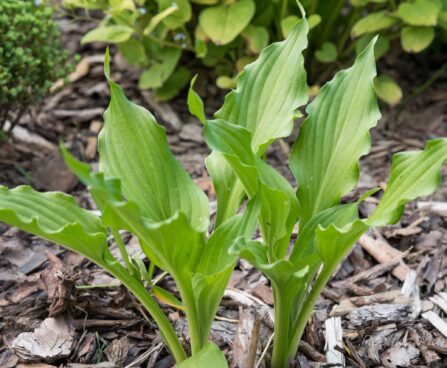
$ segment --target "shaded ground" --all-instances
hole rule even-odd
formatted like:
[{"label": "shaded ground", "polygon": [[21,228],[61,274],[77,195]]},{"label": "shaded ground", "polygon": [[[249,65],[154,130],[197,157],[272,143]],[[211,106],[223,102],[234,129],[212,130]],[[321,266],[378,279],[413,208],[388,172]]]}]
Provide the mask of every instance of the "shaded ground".
[{"label": "shaded ground", "polygon": [[[445,171],[443,185],[437,195],[408,207],[400,224],[363,237],[326,288],[317,305],[315,314],[309,324],[295,365],[302,367],[325,365],[325,321],[331,316],[340,317],[344,340],[343,352],[348,366],[359,367],[447,367],[447,325],[442,318],[447,312],[447,294],[443,294],[447,280],[447,182]],[[48,328],[42,332],[59,331],[64,339],[53,346],[54,359],[39,359],[53,366],[102,363],[96,367],[171,367],[172,363],[150,318],[133,298],[109,276],[83,258],[37,238],[0,224],[0,367],[13,367],[20,364],[10,348],[14,339],[22,332],[35,330],[48,317],[58,318],[44,322]],[[44,101],[22,120],[22,128],[15,140],[0,147],[0,183],[8,185],[29,184],[43,190],[62,190],[74,194],[85,208],[92,208],[91,201],[85,190],[63,165],[56,148],[60,135],[80,159],[96,163],[96,135],[102,124],[102,114],[108,103],[108,89],[102,73],[103,45],[94,45],[84,51],[73,82]],[[398,117],[395,110],[382,109],[384,116],[373,136],[372,154],[362,161],[359,190],[345,198],[350,201],[372,187],[383,186],[389,171],[391,154],[401,150],[422,148],[426,139],[447,135],[447,79],[443,77],[405,107]],[[270,317],[272,298],[266,279],[242,260],[233,276],[214,325],[213,338],[226,352],[230,360],[243,368],[247,353],[246,344],[256,326],[261,325],[257,356],[265,349],[272,334]],[[149,108],[167,129],[172,150],[213,201],[212,184],[202,163],[208,152],[201,136],[201,127],[186,112],[184,94],[168,104],[156,103],[148,93],[136,90],[137,73],[116,56],[113,61],[113,78],[121,83],[129,98]],[[398,59],[381,66],[386,70],[392,66],[408,92],[422,80],[427,66],[420,59],[411,63]],[[268,153],[269,160],[283,173],[291,179],[286,163],[290,147],[290,140],[277,142]],[[204,76],[198,86],[211,115],[221,103],[222,95]],[[78,40],[91,23],[62,23],[67,45],[72,51],[78,50]],[[183,316],[176,310],[166,307],[166,311],[180,334],[187,338]],[[362,215],[370,213],[377,202],[374,197],[361,204]],[[128,247],[134,252],[139,251],[136,239],[127,236]],[[164,287],[175,291],[172,280],[167,276],[159,282]],[[16,347],[15,352],[25,358],[37,358]],[[432,325],[429,321],[434,315],[442,317]],[[331,358],[340,359],[335,350]],[[427,200],[437,202],[428,207]]]}]

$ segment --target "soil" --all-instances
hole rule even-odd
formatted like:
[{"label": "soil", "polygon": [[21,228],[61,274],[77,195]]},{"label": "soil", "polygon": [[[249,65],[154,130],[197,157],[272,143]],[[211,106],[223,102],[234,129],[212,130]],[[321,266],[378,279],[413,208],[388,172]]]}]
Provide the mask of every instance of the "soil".
[{"label": "soil", "polygon": [[[290,364],[295,367],[336,366],[343,358],[349,367],[447,367],[447,324],[443,318],[447,311],[447,168],[444,168],[442,186],[436,194],[407,206],[401,223],[368,234],[360,240],[326,287],[309,322],[296,360]],[[122,367],[172,367],[174,362],[162,344],[156,327],[136,300],[110,276],[84,258],[38,238],[0,224],[0,367]],[[80,53],[81,59],[70,83],[58,89],[21,119],[19,134],[0,146],[0,184],[11,186],[29,184],[41,190],[60,190],[74,195],[85,208],[94,209],[87,191],[66,168],[56,149],[61,136],[74,155],[97,166],[96,137],[102,125],[102,114],[108,103],[108,90],[102,69],[104,44],[79,47],[79,39],[93,24],[91,20],[64,20],[60,22],[65,44],[71,54]],[[402,150],[421,149],[427,139],[447,135],[447,75],[442,75],[424,91],[397,109],[382,106],[383,116],[373,134],[371,154],[361,160],[361,176],[358,189],[343,200],[351,201],[370,188],[384,186],[389,172],[391,155]],[[270,351],[272,297],[267,279],[246,262],[239,261],[213,327],[212,338],[225,352],[233,367],[246,367],[250,338],[258,332],[257,367],[265,367]],[[112,78],[121,84],[130,99],[150,109],[167,131],[171,150],[214,203],[212,184],[204,166],[204,159],[209,152],[203,140],[200,124],[187,113],[185,92],[168,103],[158,103],[149,93],[137,89],[138,72],[126,64],[112,47]],[[407,97],[445,60],[399,57],[391,55],[380,66],[380,70],[394,75],[399,80]],[[18,335],[26,343],[36,337],[21,334],[37,330],[48,343],[56,330],[61,341],[55,345],[41,347],[51,358],[25,352],[16,346]],[[202,71],[198,91],[205,99],[208,115],[212,114],[221,104],[224,95],[212,84],[212,78]],[[292,181],[287,159],[293,137],[275,143],[268,152],[268,160]],[[187,333],[183,313],[168,306],[163,306],[178,332],[186,341]],[[332,349],[326,346],[329,335],[342,333],[344,344]],[[378,201],[374,196],[361,205],[362,216],[370,213]],[[136,239],[127,234],[125,240],[130,252],[139,252]],[[166,275],[160,285],[176,293],[173,281]]]}]

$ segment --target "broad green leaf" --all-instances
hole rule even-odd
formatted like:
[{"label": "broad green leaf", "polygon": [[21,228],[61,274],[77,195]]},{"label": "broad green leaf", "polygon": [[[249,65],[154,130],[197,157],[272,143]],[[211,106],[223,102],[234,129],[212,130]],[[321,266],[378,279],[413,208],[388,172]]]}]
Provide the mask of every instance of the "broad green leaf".
[{"label": "broad green leaf", "polygon": [[[308,29],[306,21],[303,20],[293,27],[287,39],[282,42],[272,44],[262,51],[258,60],[246,67],[237,79],[237,88],[226,96],[224,104],[220,110],[215,114],[216,118],[244,127],[250,131],[252,151],[261,154],[273,140],[290,134],[293,126],[293,117],[296,110],[307,102],[308,92],[306,81],[306,73],[304,69],[302,51],[307,45],[307,35]],[[207,166],[210,170],[216,190],[218,201],[217,226],[237,211],[243,194],[242,187],[229,165],[216,152],[207,158]]]},{"label": "broad green leaf", "polygon": [[392,106],[396,105],[401,101],[402,97],[402,91],[400,87],[391,77],[387,76],[380,76],[374,80],[374,86],[376,93],[379,98],[387,103]]},{"label": "broad green leaf", "polygon": [[386,29],[392,26],[397,22],[396,18],[389,15],[384,10],[379,12],[369,14],[355,23],[353,27],[351,32],[354,37],[360,36],[366,33],[375,33],[382,30]]},{"label": "broad green leaf", "polygon": [[354,188],[358,180],[359,172],[358,159],[370,150],[370,137],[369,130],[374,127],[380,116],[373,88],[373,80],[376,75],[373,40],[363,53],[358,56],[356,61],[352,67],[344,71],[337,73],[333,80],[325,85],[311,104],[307,107],[308,116],[302,126],[297,140],[293,148],[290,159],[290,167],[299,185],[297,194],[300,205],[300,215],[301,227],[316,214],[340,203],[341,197]]},{"label": "broad green leaf", "polygon": [[246,193],[253,201],[257,195],[261,201],[260,225],[265,239],[269,247],[269,259],[276,259],[283,258],[286,254],[290,236],[298,216],[298,205],[294,191],[286,179],[264,161],[253,153],[250,144],[250,134],[246,128],[220,120],[207,121],[203,109],[203,103],[200,98],[191,88],[188,97],[188,102],[191,113],[197,116],[204,124],[205,140],[214,152],[219,152],[226,160],[236,174],[243,185]]},{"label": "broad green leaf", "polygon": [[139,82],[139,88],[143,89],[147,89],[156,88],[162,87],[163,83],[171,76],[175,69],[177,65],[181,55],[181,50],[177,48],[169,47],[159,48],[159,49],[154,57],[155,59],[150,67],[143,71],[140,77]]},{"label": "broad green leaf", "polygon": [[308,26],[306,21],[302,19],[292,30],[286,40],[270,45],[262,51],[259,58],[253,63],[247,66],[238,78],[237,83],[237,88],[226,96],[225,101],[221,109],[215,113],[215,117],[246,128],[252,133],[252,147],[254,152],[262,151],[275,139],[290,135],[293,125],[293,117],[295,110],[306,103],[308,98],[308,90],[306,82],[306,73],[304,69],[302,52],[307,45]]},{"label": "broad green leaf", "polygon": [[417,151],[398,153],[393,156],[391,176],[388,182],[386,190],[376,210],[367,221],[370,226],[382,226],[396,223],[402,215],[406,203],[418,197],[430,195],[439,187],[440,181],[440,170],[444,162],[447,161],[447,138],[430,140],[423,151]]},{"label": "broad green leaf", "polygon": [[294,191],[288,182],[270,166],[252,152],[250,144],[250,134],[245,128],[219,120],[215,120],[205,123],[205,140],[210,147],[224,156],[242,183],[249,198],[254,198],[259,194],[262,203],[260,217],[260,225],[265,239],[269,247],[269,258],[274,259],[285,257],[290,235],[298,216],[298,206]]},{"label": "broad green leaf", "polygon": [[184,67],[178,67],[173,73],[164,83],[162,87],[160,87],[154,90],[154,97],[159,101],[164,101],[169,100],[173,98],[183,89],[187,86],[189,82],[191,77],[191,73],[188,68]]},{"label": "broad green leaf", "polygon": [[205,338],[209,335],[210,329],[227,284],[237,260],[237,256],[230,254],[229,250],[234,243],[240,238],[247,239],[251,238],[256,227],[256,221],[259,211],[259,200],[255,200],[248,203],[247,208],[243,215],[235,215],[215,230],[210,237],[203,249],[199,263],[192,278],[192,286],[197,308],[197,313],[200,317],[200,321],[201,335]]},{"label": "broad green leaf", "polygon": [[338,227],[342,227],[358,219],[358,206],[356,202],[351,204],[346,204],[340,205],[324,210],[316,215],[301,229],[290,256],[290,261],[295,264],[303,259],[316,253],[315,242],[315,234],[316,230],[319,226],[326,227],[332,224],[336,225]]},{"label": "broad green leaf", "polygon": [[118,44],[118,48],[120,52],[126,60],[128,62],[132,65],[138,66],[142,66],[147,65],[148,60],[143,44],[138,40],[134,38],[130,38],[125,42]]},{"label": "broad green leaf", "polygon": [[317,250],[321,257],[325,268],[328,272],[332,273],[337,265],[341,263],[352,247],[363,233],[367,231],[369,227],[364,220],[358,220],[339,228],[333,224],[326,227],[319,226],[316,230],[316,235],[315,240]]},{"label": "broad green leaf", "polygon": [[119,25],[111,25],[107,26],[101,26],[90,31],[82,38],[81,43],[82,44],[98,41],[114,43],[120,43],[129,40],[133,33],[133,28],[127,26]]},{"label": "broad green leaf", "polygon": [[253,0],[241,0],[236,2],[210,7],[203,10],[199,16],[199,23],[204,31],[216,45],[224,45],[229,43],[237,37],[249,23],[255,12],[255,4]]},{"label": "broad green leaf", "polygon": [[178,28],[182,26],[191,19],[192,13],[191,5],[188,0],[157,0],[160,8],[160,12],[173,6],[177,7],[177,10],[163,19],[164,25],[170,29],[174,29]]},{"label": "broad green leaf", "polygon": [[420,52],[427,48],[432,42],[435,36],[434,28],[430,27],[404,27],[401,31],[401,41],[402,47],[405,51],[409,52],[416,53]]},{"label": "broad green leaf", "polygon": [[337,59],[338,55],[337,49],[334,43],[330,42],[324,42],[321,48],[315,52],[315,56],[318,61],[325,63],[329,63],[334,61]]},{"label": "broad green leaf", "polygon": [[21,186],[11,190],[0,185],[0,221],[19,228],[46,239],[64,246],[69,249],[81,254],[99,265],[105,265],[107,261],[113,259],[107,248],[106,231],[99,218],[90,212],[79,207],[73,197],[59,192],[40,193],[28,186]]},{"label": "broad green leaf", "polygon": [[137,203],[144,217],[155,222],[168,220],[180,211],[184,214],[193,227],[201,231],[206,231],[209,221],[209,207],[207,197],[192,180],[170,151],[164,130],[155,120],[151,113],[145,109],[127,100],[120,86],[110,80],[111,102],[104,115],[105,125],[99,136],[100,169],[108,176],[120,179],[124,196],[130,201]]},{"label": "broad green leaf", "polygon": [[264,27],[260,27],[252,25],[248,25],[245,29],[242,34],[248,45],[249,50],[255,54],[259,54],[263,48],[265,48],[268,44],[269,38],[269,34],[268,30]]},{"label": "broad green leaf", "polygon": [[227,368],[228,366],[226,361],[225,356],[214,343],[208,342],[198,353],[177,365],[178,368],[202,368],[206,367],[221,368]]},{"label": "broad green leaf", "polygon": [[398,9],[396,15],[401,19],[407,24],[414,26],[435,26],[437,23],[437,19],[442,7],[437,1],[431,0],[416,0],[413,2],[404,2],[400,4]]}]

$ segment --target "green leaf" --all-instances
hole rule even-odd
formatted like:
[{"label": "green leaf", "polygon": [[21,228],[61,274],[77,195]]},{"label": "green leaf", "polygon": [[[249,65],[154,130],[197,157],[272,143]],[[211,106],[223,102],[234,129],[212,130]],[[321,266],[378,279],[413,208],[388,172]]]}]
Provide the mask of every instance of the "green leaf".
[{"label": "green leaf", "polygon": [[370,150],[370,139],[369,130],[374,127],[380,116],[373,88],[373,80],[376,75],[374,56],[374,40],[363,53],[358,56],[356,61],[352,67],[344,71],[337,73],[333,80],[325,85],[311,104],[307,107],[308,116],[301,128],[290,157],[290,167],[299,185],[297,194],[300,205],[300,215],[301,227],[316,214],[340,203],[341,197],[354,188],[358,180],[359,172],[358,159]]},{"label": "green leaf", "polygon": [[219,349],[216,345],[209,341],[199,352],[192,357],[187,359],[179,364],[178,363],[178,368],[201,368],[205,367],[210,366],[214,368],[227,368],[228,366],[226,361],[225,356]]},{"label": "green leaf", "polygon": [[401,19],[407,24],[414,26],[435,26],[437,23],[437,19],[442,7],[437,1],[429,0],[417,0],[413,2],[404,2],[400,4],[398,9],[396,15]]},{"label": "green leaf", "polygon": [[230,254],[229,250],[234,243],[239,239],[247,239],[251,238],[256,228],[256,221],[259,211],[259,200],[255,200],[248,203],[246,211],[241,215],[235,215],[215,230],[211,235],[203,249],[200,260],[192,279],[192,288],[196,302],[197,313],[200,317],[200,321],[201,335],[206,337],[208,335],[217,310],[229,279],[237,261],[237,256]]},{"label": "green leaf", "polygon": [[428,47],[432,42],[435,36],[434,28],[430,27],[404,27],[401,31],[401,41],[402,47],[406,52],[417,53],[422,51]]},{"label": "green leaf", "polygon": [[321,16],[317,14],[310,14],[308,18],[309,29],[311,30],[320,24],[322,20]]},{"label": "green leaf", "polygon": [[340,205],[324,210],[313,217],[301,230],[293,248],[289,259],[292,263],[296,264],[306,258],[316,253],[315,240],[315,234],[316,230],[319,226],[326,227],[332,224],[338,227],[342,227],[358,219],[358,205],[356,202],[351,204],[346,204]]},{"label": "green leaf", "polygon": [[144,70],[140,77],[139,82],[139,88],[144,89],[157,88],[162,87],[163,83],[171,76],[175,69],[177,65],[181,55],[181,50],[176,48],[170,47],[166,47],[164,48],[160,48],[157,53],[156,60],[153,60],[153,64],[148,69]]},{"label": "green leaf", "polygon": [[221,109],[215,113],[215,117],[246,128],[252,133],[252,146],[254,152],[262,151],[274,140],[278,138],[288,136],[291,132],[293,125],[293,117],[295,110],[306,103],[308,98],[308,90],[306,82],[306,73],[304,69],[302,51],[307,45],[308,26],[306,21],[302,20],[294,27],[285,41],[272,44],[261,52],[260,57],[253,63],[248,65],[237,79],[237,88],[226,96],[225,101]]},{"label": "green leaf", "polygon": [[167,141],[165,132],[149,111],[127,100],[120,86],[110,80],[111,102],[104,115],[105,124],[99,136],[100,169],[108,176],[120,179],[124,196],[130,201],[137,203],[143,216],[155,222],[167,220],[173,217],[179,211],[183,213],[194,228],[203,232],[207,229],[209,221],[209,207],[207,197],[193,181],[171,152]]},{"label": "green leaf", "polygon": [[402,91],[400,87],[391,77],[387,76],[380,76],[374,80],[374,86],[377,96],[384,101],[390,105],[393,106],[397,104],[401,101],[402,97]]},{"label": "green leaf", "polygon": [[242,35],[245,39],[248,45],[249,50],[255,54],[259,54],[263,48],[265,48],[268,44],[269,38],[269,34],[268,30],[264,27],[260,27],[252,25],[248,25],[243,32]]},{"label": "green leaf", "polygon": [[349,251],[363,233],[367,231],[369,227],[364,220],[357,220],[339,229],[336,225],[332,224],[325,228],[321,226],[316,229],[316,247],[325,267],[331,275],[338,264],[345,258]]},{"label": "green leaf", "polygon": [[99,265],[107,265],[107,261],[111,261],[113,258],[107,248],[106,231],[99,218],[92,213],[79,207],[73,197],[59,192],[40,193],[28,186],[21,186],[11,190],[0,185],[0,221],[20,228],[28,232],[64,246],[83,255]]},{"label": "green leaf", "polygon": [[174,5],[177,7],[177,10],[163,19],[164,25],[170,29],[174,29],[178,28],[182,26],[191,19],[192,14],[192,10],[191,5],[188,0],[157,0],[159,4],[159,8],[160,12],[164,11]]},{"label": "green leaf", "polygon": [[160,302],[173,307],[180,310],[185,310],[185,308],[182,302],[178,300],[175,296],[166,290],[156,285],[152,285],[151,288],[152,293]]},{"label": "green leaf", "polygon": [[297,16],[295,15],[291,15],[281,20],[281,29],[284,37],[287,37],[290,31],[300,20],[301,19]]},{"label": "green leaf", "polygon": [[191,73],[188,68],[184,67],[180,67],[173,72],[173,73],[164,83],[162,87],[157,88],[154,92],[154,97],[159,101],[163,101],[170,100],[176,96],[179,92],[187,86],[189,82],[191,77]]},{"label": "green leaf", "polygon": [[389,28],[396,23],[397,19],[389,15],[384,11],[378,12],[369,14],[355,23],[353,27],[351,32],[354,37],[360,36],[366,33],[375,33],[382,30]]},{"label": "green leaf", "polygon": [[114,43],[120,43],[129,40],[133,33],[133,28],[127,26],[119,25],[110,25],[108,26],[101,26],[90,31],[81,39],[81,44],[84,44],[93,42],[98,41]]},{"label": "green leaf", "polygon": [[367,221],[370,226],[382,226],[396,223],[402,215],[406,203],[418,197],[431,195],[438,188],[441,180],[440,174],[440,170],[443,164],[447,159],[447,138],[430,140],[423,151],[406,152],[395,154],[393,158],[391,175],[387,185],[387,188],[376,210]]},{"label": "green leaf", "polygon": [[199,23],[204,31],[216,45],[224,45],[229,43],[235,39],[249,23],[255,12],[255,3],[251,0],[241,0],[230,4],[225,4],[204,9],[199,16]]},{"label": "green leaf", "polygon": [[330,42],[324,42],[321,48],[315,52],[315,56],[318,61],[325,63],[329,63],[334,61],[337,59],[338,55],[337,49],[334,43]]},{"label": "green leaf", "polygon": [[142,66],[146,65],[148,61],[146,53],[143,45],[138,39],[131,38],[125,42],[118,44],[118,48],[120,52],[127,61],[132,65],[138,66]]},{"label": "green leaf", "polygon": [[[306,21],[302,19],[291,31],[287,39],[282,42],[272,44],[262,51],[258,60],[246,67],[237,79],[237,88],[226,96],[224,104],[215,116],[232,124],[247,128],[251,135],[251,145],[253,152],[261,154],[273,140],[290,134],[293,126],[293,117],[297,109],[307,102],[308,92],[306,81],[306,75],[303,65],[302,50],[307,46],[307,35],[308,29]],[[210,171],[216,191],[218,200],[218,210],[216,224],[218,225],[236,212],[243,196],[243,189],[228,163],[216,152],[207,158],[207,166]]]}]

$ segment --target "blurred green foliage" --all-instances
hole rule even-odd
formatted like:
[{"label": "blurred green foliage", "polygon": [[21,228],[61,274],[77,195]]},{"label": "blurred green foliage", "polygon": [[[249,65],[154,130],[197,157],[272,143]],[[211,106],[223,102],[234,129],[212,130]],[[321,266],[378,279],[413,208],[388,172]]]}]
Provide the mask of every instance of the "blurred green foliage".
[{"label": "blurred green foliage", "polygon": [[35,103],[48,91],[55,80],[64,76],[68,73],[67,54],[62,48],[58,27],[52,18],[54,10],[43,5],[38,5],[32,1],[26,0],[9,0],[0,2],[0,132],[4,126],[7,120],[11,123],[9,131],[17,122],[29,106]]},{"label": "blurred green foliage", "polygon": [[[191,68],[198,61],[215,71],[217,85],[222,88],[231,88],[235,86],[235,79],[246,64],[254,60],[262,49],[269,43],[282,40],[301,17],[296,0],[64,0],[65,7],[101,10],[105,15],[99,26],[85,35],[82,42],[102,41],[117,44],[122,54],[129,63],[141,68],[142,72],[139,83],[140,88],[153,90],[158,99],[169,99],[175,96],[187,83],[191,76]],[[376,59],[382,58],[387,53],[393,40],[399,39],[403,52],[420,53],[432,44],[437,33],[443,40],[447,27],[447,0],[301,0],[302,4],[307,13],[311,30],[307,58],[310,82],[315,83],[327,81],[341,65],[346,65],[369,43],[375,34],[380,34],[376,47]],[[391,104],[397,103],[402,93],[398,85],[388,76],[377,81],[376,88],[380,97]],[[179,66],[183,51],[191,53],[195,56],[188,59],[188,65]]]}]

